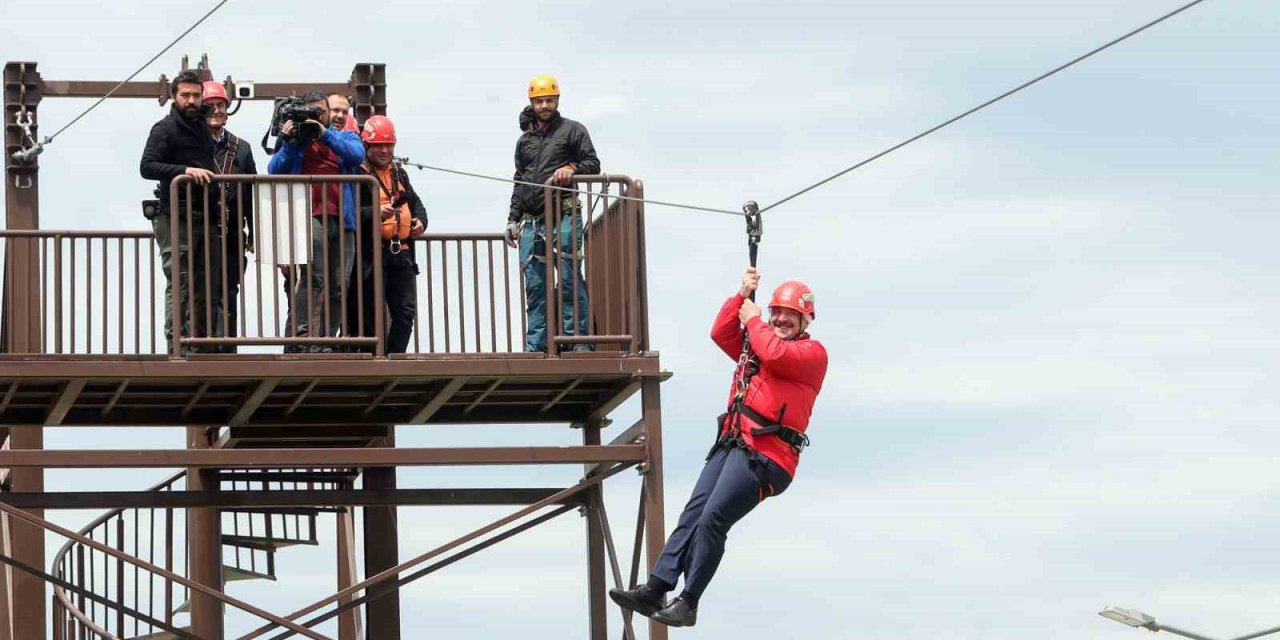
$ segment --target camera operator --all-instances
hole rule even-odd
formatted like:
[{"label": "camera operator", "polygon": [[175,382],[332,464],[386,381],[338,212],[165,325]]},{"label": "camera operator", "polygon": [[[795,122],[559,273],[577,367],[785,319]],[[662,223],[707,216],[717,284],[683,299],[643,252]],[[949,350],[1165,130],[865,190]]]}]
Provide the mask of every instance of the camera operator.
[{"label": "camera operator", "polygon": [[[311,241],[309,267],[298,278],[291,300],[286,332],[289,337],[331,337],[337,334],[342,318],[342,285],[350,275],[355,250],[354,233],[356,218],[354,191],[350,184],[326,183],[311,185]],[[357,133],[329,128],[332,120],[327,97],[319,91],[309,91],[301,97],[301,108],[283,107],[285,120],[280,130],[283,143],[271,159],[268,168],[269,174],[346,175],[357,173],[364,158],[364,147]],[[317,346],[306,350],[316,352],[329,352],[332,348]],[[302,349],[290,348],[285,351],[298,351]]]},{"label": "camera operator", "polygon": [[[165,337],[170,342],[173,336],[172,315],[173,283],[170,279],[175,240],[179,267],[178,293],[181,311],[180,337],[218,337],[222,335],[222,304],[221,279],[205,275],[220,272],[221,252],[209,250],[218,247],[220,229],[216,221],[206,219],[206,214],[216,214],[216,199],[206,197],[209,183],[215,175],[214,144],[203,106],[202,84],[196,71],[186,70],[178,74],[171,83],[171,95],[174,102],[168,115],[152,126],[140,163],[141,178],[160,181],[157,190],[158,203],[151,221],[166,280],[165,301]],[[170,185],[173,179],[183,175],[191,176],[195,182],[189,209],[185,188],[179,189],[177,202],[170,202]],[[214,350],[210,348],[182,348],[182,354]],[[177,216],[178,238],[172,238],[172,216]],[[188,252],[194,269],[188,270]],[[206,202],[215,210],[206,212]],[[190,221],[183,212],[190,210]]]}]

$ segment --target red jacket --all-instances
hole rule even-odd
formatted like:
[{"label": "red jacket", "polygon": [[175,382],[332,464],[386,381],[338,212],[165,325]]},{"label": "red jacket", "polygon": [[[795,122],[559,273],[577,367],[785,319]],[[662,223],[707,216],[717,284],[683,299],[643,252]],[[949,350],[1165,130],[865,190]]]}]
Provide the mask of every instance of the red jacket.
[{"label": "red jacket", "polygon": [[[760,364],[759,370],[752,378],[744,397],[747,406],[769,419],[776,419],[785,405],[782,424],[802,433],[807,430],[814,403],[823,383],[828,363],[828,357],[824,347],[805,332],[793,340],[780,340],[766,322],[758,317],[750,320],[746,326],[752,350]],[[724,303],[713,325],[711,338],[735,362],[741,355],[743,332],[738,316],[744,297],[736,293]],[[780,465],[794,478],[799,456],[774,434],[767,434],[755,439],[749,431],[758,425],[744,415],[742,419],[742,436],[747,445]],[[731,383],[729,403],[734,401],[734,387]],[[737,380],[740,372],[735,370],[733,380]]]}]

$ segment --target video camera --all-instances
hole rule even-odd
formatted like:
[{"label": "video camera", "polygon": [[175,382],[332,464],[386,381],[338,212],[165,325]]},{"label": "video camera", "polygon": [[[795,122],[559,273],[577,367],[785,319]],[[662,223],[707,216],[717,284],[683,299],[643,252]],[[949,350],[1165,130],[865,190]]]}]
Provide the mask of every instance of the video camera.
[{"label": "video camera", "polygon": [[[269,131],[264,135],[262,145],[265,152],[272,156],[279,146],[272,148],[266,143],[270,136],[290,142],[309,142],[318,138],[324,133],[322,128],[307,121],[319,121],[325,112],[325,107],[305,104],[296,95],[276,99]],[[294,122],[293,133],[289,136],[282,136],[282,130],[285,122]]]}]

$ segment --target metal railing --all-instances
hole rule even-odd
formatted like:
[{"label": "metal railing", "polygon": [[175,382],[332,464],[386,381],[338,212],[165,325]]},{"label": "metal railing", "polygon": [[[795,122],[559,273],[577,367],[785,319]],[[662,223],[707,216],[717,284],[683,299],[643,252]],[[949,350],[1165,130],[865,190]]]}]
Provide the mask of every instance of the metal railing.
[{"label": "metal railing", "polygon": [[[383,356],[388,324],[384,293],[386,241],[363,242],[373,225],[356,224],[354,271],[373,278],[372,300],[355,281],[320,279],[320,295],[296,283],[308,262],[323,270],[337,258],[308,248],[314,238],[310,222],[312,206],[327,207],[329,189],[313,198],[313,187],[370,183],[374,178],[350,176],[219,176],[210,187],[197,186],[184,176],[175,180],[169,196],[186,215],[159,217],[174,247],[167,268],[153,231],[0,230],[0,259],[4,263],[2,327],[13,350],[41,354],[79,355],[182,354],[194,351],[262,351],[275,347],[368,351]],[[548,356],[584,343],[600,351],[639,353],[648,349],[643,205],[629,198],[643,198],[642,184],[624,176],[577,176],[573,186],[586,192],[567,202],[558,190],[547,189],[544,228],[558,229],[573,218],[576,231],[563,238],[568,251],[558,252],[561,236],[555,233],[523,262],[520,251],[507,245],[502,234],[429,234],[414,241],[418,275],[414,283],[416,302],[408,354],[514,353],[524,350],[532,305],[526,290],[526,276],[535,268],[546,285],[540,301],[545,305]],[[321,308],[321,329],[300,337],[299,318],[289,315],[293,297],[308,297],[308,308]],[[216,216],[191,215],[192,203],[207,200]],[[349,312],[369,305],[381,310],[366,327],[363,314]],[[200,250],[178,251],[182,238],[191,238]],[[173,282],[171,308],[165,313],[166,283]],[[212,201],[226,201],[233,191],[235,206],[213,207]],[[562,323],[566,310],[586,326]],[[253,237],[223,231],[236,228],[250,229]],[[184,302],[179,282],[195,295]],[[336,292],[335,301],[323,295],[325,286]],[[581,270],[586,280],[566,277]],[[166,339],[166,320],[173,335]]]},{"label": "metal railing", "polygon": [[[81,542],[70,540],[59,549],[52,562],[52,574],[79,589],[77,593],[55,586],[52,613],[54,637],[65,640],[132,638],[162,631],[156,622],[173,627],[189,601],[190,589],[176,581],[132,565]],[[275,579],[275,549],[284,545],[317,543],[316,510],[280,509],[224,510],[222,514],[223,572],[226,580],[252,578]],[[120,508],[105,513],[78,531],[84,537],[183,577],[190,578],[187,550],[187,521],[185,508]],[[347,474],[350,470],[226,470],[220,472],[220,485],[226,490],[312,490],[345,488],[348,482],[340,479],[308,480],[306,474]],[[180,472],[151,487],[150,491],[183,491],[187,472]],[[139,616],[127,615],[126,611],[138,612]]]}]

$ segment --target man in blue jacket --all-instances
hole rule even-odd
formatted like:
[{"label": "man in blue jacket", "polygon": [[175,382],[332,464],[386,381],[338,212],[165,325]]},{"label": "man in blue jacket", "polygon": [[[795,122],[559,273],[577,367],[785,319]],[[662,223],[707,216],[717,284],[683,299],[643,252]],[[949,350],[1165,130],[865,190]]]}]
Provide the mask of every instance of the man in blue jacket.
[{"label": "man in blue jacket", "polygon": [[[342,286],[349,277],[354,259],[356,214],[354,191],[350,184],[327,183],[311,185],[311,241],[309,265],[298,277],[290,302],[285,334],[291,337],[332,337],[338,333],[343,313]],[[331,128],[332,119],[328,99],[321,91],[309,91],[301,97],[306,106],[321,106],[320,120],[310,120],[299,126],[290,121],[283,124],[281,131],[282,144],[269,163],[268,174],[345,175],[357,173],[364,158],[364,146],[357,133]],[[328,347],[314,346],[305,350],[319,352],[333,351]],[[285,351],[299,351],[303,349],[290,348]]]}]

